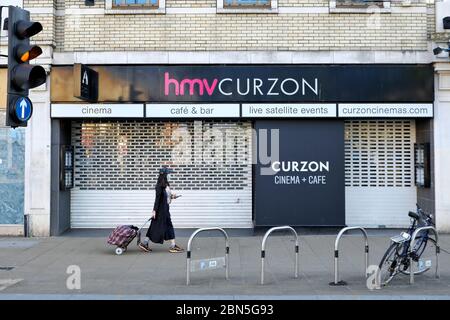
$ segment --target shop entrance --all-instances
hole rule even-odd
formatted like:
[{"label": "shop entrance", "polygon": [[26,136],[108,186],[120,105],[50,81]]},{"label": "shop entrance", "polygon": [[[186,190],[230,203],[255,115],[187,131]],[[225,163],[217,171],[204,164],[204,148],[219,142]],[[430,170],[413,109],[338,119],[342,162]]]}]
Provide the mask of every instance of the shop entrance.
[{"label": "shop entrance", "polygon": [[71,228],[112,228],[122,224],[140,224],[151,215],[155,193],[154,189],[159,168],[164,165],[170,166],[175,172],[170,176],[171,188],[183,196],[171,204],[171,214],[175,228],[192,228],[218,226],[229,228],[252,228],[251,123],[246,121],[131,121],[77,121],[72,123],[72,144],[75,148],[75,172],[74,187],[71,191]]},{"label": "shop entrance", "polygon": [[409,219],[407,212],[414,211],[417,201],[417,192],[414,182],[414,160],[413,156],[415,137],[415,120],[347,120],[345,124],[345,153],[346,225],[360,225],[366,227],[403,227],[408,224]]},{"label": "shop entrance", "polygon": [[0,225],[16,226],[24,224],[24,198],[25,146],[25,130],[21,128],[14,129],[3,127],[4,121],[4,112],[0,111],[0,200]]},{"label": "shop entrance", "polygon": [[[258,137],[259,155],[255,170],[255,225],[262,226],[290,225],[295,226],[341,226],[345,224],[344,145],[344,122],[333,120],[259,120],[254,123]],[[265,135],[270,136],[269,145],[267,152],[261,152],[266,140]]]}]

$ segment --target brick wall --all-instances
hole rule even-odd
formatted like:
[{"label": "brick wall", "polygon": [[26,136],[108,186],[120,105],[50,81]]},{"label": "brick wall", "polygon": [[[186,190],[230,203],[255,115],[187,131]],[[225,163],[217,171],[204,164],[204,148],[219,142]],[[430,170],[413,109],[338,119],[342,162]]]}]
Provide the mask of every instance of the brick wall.
[{"label": "brick wall", "polygon": [[[31,13],[31,19],[38,21],[43,25],[43,31],[37,35],[32,38],[34,42],[44,45],[49,45],[56,46],[56,16],[52,13]],[[36,8],[45,9],[47,10],[56,9],[56,5],[57,0],[24,0],[23,4],[25,9],[30,9],[32,10]]]},{"label": "brick wall", "polygon": [[[56,51],[189,51],[216,51],[230,50],[234,51],[259,50],[282,51],[325,50],[427,50],[427,40],[433,28],[434,15],[423,13],[390,13],[376,16],[369,14],[315,13],[243,14],[190,13],[186,14],[143,14],[139,15],[121,14],[77,14],[73,12],[65,12],[64,9],[87,8],[81,0],[29,0],[24,2],[26,7],[54,7],[58,9],[58,17],[34,13],[33,18],[38,19],[44,23],[45,32],[37,37],[38,42],[50,43],[56,46]],[[166,8],[216,8],[216,0],[166,0]],[[310,7],[323,8],[328,6],[329,0],[279,0],[278,7]],[[106,2],[97,0],[94,9],[103,9]],[[424,2],[413,6],[427,6]],[[379,26],[374,26],[373,21],[379,21]],[[399,7],[399,3],[394,2],[393,7]]]},{"label": "brick wall", "polygon": [[435,19],[436,19],[435,12],[435,3],[433,2],[434,3],[430,3],[427,5],[428,11],[429,12],[427,16],[427,30],[428,38],[431,38],[434,33],[436,32],[436,28]]},{"label": "brick wall", "polygon": [[[72,142],[76,149],[75,187],[85,190],[144,190],[153,189],[156,181],[158,170],[162,165],[168,165],[176,171],[170,177],[171,184],[175,189],[192,190],[230,190],[243,189],[251,184],[251,122],[211,121],[163,122],[155,121],[148,122],[136,121],[110,121],[104,122],[85,121],[73,123]],[[182,151],[190,150],[190,154]]]},{"label": "brick wall", "polygon": [[[61,0],[24,0],[23,2],[24,8],[29,8],[38,7],[42,8],[43,7],[56,7],[56,2]],[[82,1],[77,1],[80,2]]]},{"label": "brick wall", "polygon": [[194,50],[198,51],[213,50],[379,50],[427,50],[426,15],[420,14],[399,15],[391,14],[380,15],[381,29],[367,28],[367,14],[352,14],[350,20],[348,15],[310,14],[280,14],[276,15],[260,14],[213,15],[209,14],[188,15],[184,14],[172,14],[170,15],[142,15],[138,16],[122,15],[109,15],[69,16],[65,18],[64,40],[58,50],[64,51],[155,50]]},{"label": "brick wall", "polygon": [[47,45],[56,46],[56,16],[51,14],[32,14],[31,19],[35,21],[39,21],[43,27],[43,31],[38,34],[32,38],[32,42],[42,45]]}]

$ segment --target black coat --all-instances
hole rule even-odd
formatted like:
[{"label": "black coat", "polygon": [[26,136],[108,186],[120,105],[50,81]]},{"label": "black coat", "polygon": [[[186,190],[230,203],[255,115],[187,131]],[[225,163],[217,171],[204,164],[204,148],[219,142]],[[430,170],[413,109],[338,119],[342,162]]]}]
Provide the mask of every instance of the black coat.
[{"label": "black coat", "polygon": [[153,209],[156,213],[156,217],[153,219],[149,229],[148,230],[146,235],[152,242],[157,243],[162,243],[166,240],[174,239],[174,233],[170,215],[169,206],[167,199],[167,193],[164,188],[160,187],[155,187],[156,195]]}]

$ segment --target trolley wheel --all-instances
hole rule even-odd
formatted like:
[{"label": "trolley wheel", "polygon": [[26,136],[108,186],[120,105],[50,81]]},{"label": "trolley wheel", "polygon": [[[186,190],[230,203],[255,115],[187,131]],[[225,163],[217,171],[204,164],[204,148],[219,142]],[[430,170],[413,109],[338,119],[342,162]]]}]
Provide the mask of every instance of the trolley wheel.
[{"label": "trolley wheel", "polygon": [[125,250],[123,248],[117,247],[115,251],[116,255],[121,255]]}]

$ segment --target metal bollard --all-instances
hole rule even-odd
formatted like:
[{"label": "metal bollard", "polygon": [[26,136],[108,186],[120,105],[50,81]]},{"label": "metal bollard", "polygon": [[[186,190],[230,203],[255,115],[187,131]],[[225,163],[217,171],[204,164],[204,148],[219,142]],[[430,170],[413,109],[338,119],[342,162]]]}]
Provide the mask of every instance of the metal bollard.
[{"label": "metal bollard", "polygon": [[364,273],[367,278],[367,271],[369,263],[369,249],[368,238],[367,233],[364,228],[360,227],[348,227],[341,229],[336,238],[334,250],[334,282],[329,283],[332,286],[338,286],[347,285],[346,281],[341,281],[339,278],[339,246],[340,240],[345,233],[350,230],[360,230],[364,236],[365,242],[365,269]]},{"label": "metal bollard", "polygon": [[264,283],[265,261],[265,248],[267,239],[272,232],[282,230],[288,230],[292,231],[292,232],[295,237],[295,256],[294,277],[298,279],[298,275],[299,253],[299,244],[298,235],[297,233],[292,227],[288,226],[284,226],[280,227],[275,227],[268,230],[265,235],[262,242],[261,255],[261,282],[262,286]]},{"label": "metal bollard", "polygon": [[230,253],[229,246],[229,237],[225,230],[221,228],[215,227],[211,228],[201,228],[196,230],[191,236],[188,241],[187,250],[187,269],[186,267],[187,273],[187,280],[185,284],[190,285],[191,262],[191,248],[193,240],[199,233],[206,231],[211,231],[215,230],[219,231],[224,235],[225,241],[225,272],[226,280],[230,279],[229,278],[229,251]]},{"label": "metal bollard", "polygon": [[436,229],[432,226],[425,226],[427,227],[422,227],[415,230],[411,238],[409,250],[409,262],[410,280],[410,284],[414,284],[414,278],[413,261],[411,253],[412,253],[416,239],[418,233],[422,231],[427,230],[433,231],[435,235],[436,241],[436,262],[435,277],[439,279],[439,271],[438,267],[439,263],[438,256],[440,252],[440,248],[438,242],[438,233]]}]

